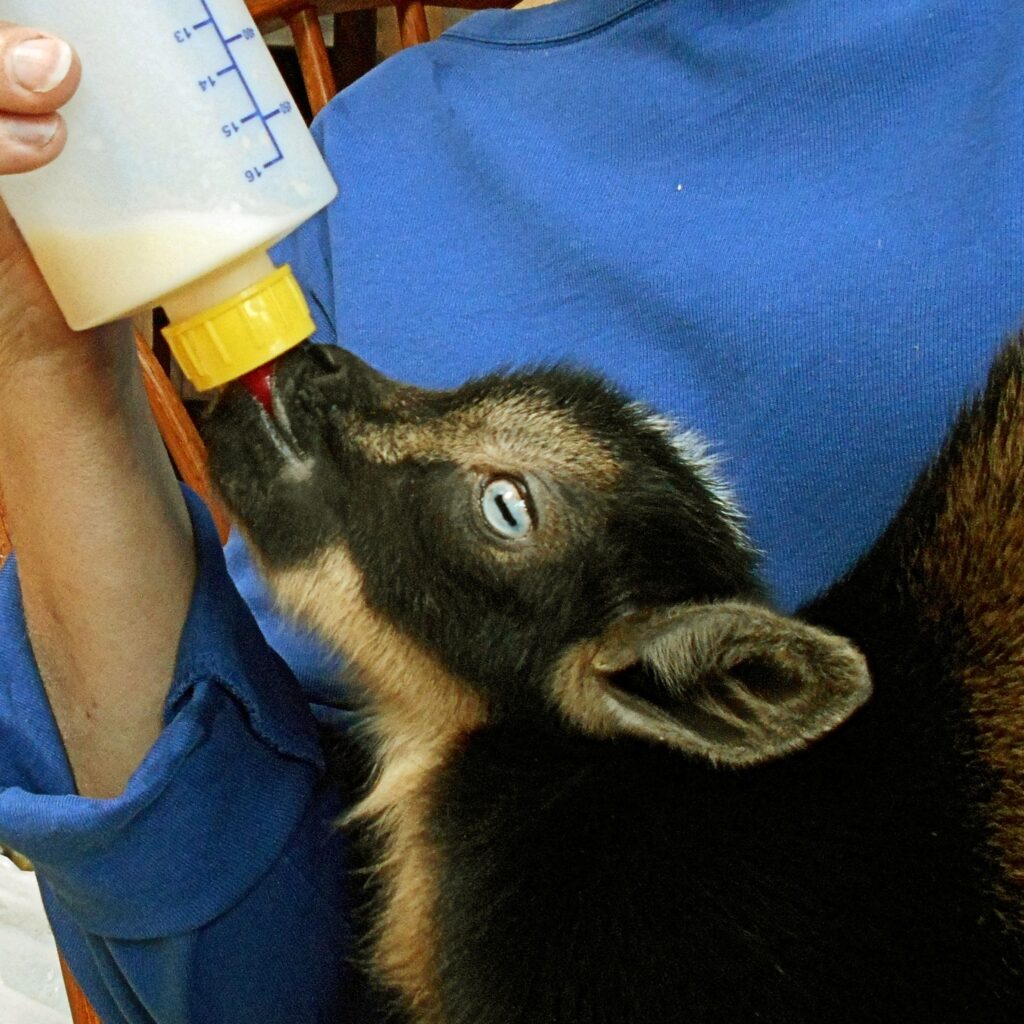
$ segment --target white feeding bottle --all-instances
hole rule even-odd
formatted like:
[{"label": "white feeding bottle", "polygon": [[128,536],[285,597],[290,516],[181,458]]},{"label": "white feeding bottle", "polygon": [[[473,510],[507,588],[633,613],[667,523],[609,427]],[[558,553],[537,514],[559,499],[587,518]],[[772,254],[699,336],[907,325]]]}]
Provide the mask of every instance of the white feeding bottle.
[{"label": "white feeding bottle", "polygon": [[242,0],[0,0],[0,19],[32,27],[64,39],[77,49],[84,69],[79,91],[62,112],[68,124],[68,146],[52,164],[28,173],[0,178],[0,191],[71,328],[81,330],[162,304],[171,323],[164,333],[186,375],[201,391],[226,383],[263,364],[307,338],[315,330],[303,296],[288,267],[274,268],[266,249],[333,200],[338,190]]}]

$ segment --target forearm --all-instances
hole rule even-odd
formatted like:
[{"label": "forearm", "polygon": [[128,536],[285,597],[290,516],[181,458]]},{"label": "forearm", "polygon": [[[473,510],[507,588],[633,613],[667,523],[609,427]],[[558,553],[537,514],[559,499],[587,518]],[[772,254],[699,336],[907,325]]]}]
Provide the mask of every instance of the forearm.
[{"label": "forearm", "polygon": [[[29,638],[81,793],[95,797],[118,794],[161,730],[162,711],[195,574],[190,524],[175,479],[147,410],[133,348],[124,326],[78,336],[69,330],[4,206],[0,202],[0,484],[17,557]],[[81,77],[81,62],[66,44],[33,29],[0,22],[0,174],[31,172],[58,157],[66,141],[66,127],[59,112],[74,94]]]},{"label": "forearm", "polygon": [[80,791],[87,796],[117,795],[161,731],[163,706],[194,581],[195,563],[190,524],[176,480],[148,410],[134,352],[125,324],[75,339],[77,344],[43,346],[39,357],[0,367],[0,481],[17,558],[30,640]]}]

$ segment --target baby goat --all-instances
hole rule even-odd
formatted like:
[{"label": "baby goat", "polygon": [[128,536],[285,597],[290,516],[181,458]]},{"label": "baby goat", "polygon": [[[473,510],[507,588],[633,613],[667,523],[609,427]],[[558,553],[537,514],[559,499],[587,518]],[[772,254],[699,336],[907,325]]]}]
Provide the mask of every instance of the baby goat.
[{"label": "baby goat", "polygon": [[1010,344],[994,369],[985,395],[963,413],[944,451],[869,555],[825,596],[791,619],[766,607],[736,512],[693,438],[679,437],[595,376],[559,368],[483,378],[452,391],[429,392],[390,381],[342,349],[306,346],[281,361],[264,402],[238,388],[222,398],[208,425],[214,477],[282,605],[308,622],[345,655],[351,685],[362,698],[373,777],[350,819],[373,839],[378,887],[369,939],[373,978],[413,1024],[863,1024],[881,1022],[1018,1024],[1024,1013],[1024,545],[1024,349]]}]

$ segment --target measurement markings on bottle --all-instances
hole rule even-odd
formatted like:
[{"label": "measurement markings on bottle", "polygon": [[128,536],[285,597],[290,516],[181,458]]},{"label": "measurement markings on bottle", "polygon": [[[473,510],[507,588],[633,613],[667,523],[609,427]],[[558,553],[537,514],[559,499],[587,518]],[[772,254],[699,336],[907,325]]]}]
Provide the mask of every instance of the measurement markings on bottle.
[{"label": "measurement markings on bottle", "polygon": [[261,109],[252,87],[232,48],[236,44],[255,40],[258,33],[249,26],[231,35],[226,35],[211,8],[209,0],[198,0],[204,16],[201,20],[175,30],[174,37],[179,44],[187,44],[197,33],[209,28],[215,32],[228,61],[225,65],[198,80],[198,88],[204,92],[213,91],[226,76],[236,77],[251,105],[250,109],[241,116],[222,125],[221,132],[225,138],[232,139],[252,122],[259,121],[273,154],[265,162],[244,168],[245,181],[253,183],[259,180],[269,169],[285,160],[285,155],[275,134],[271,122],[276,117],[291,113],[293,109],[291,102],[285,100],[270,110]]}]

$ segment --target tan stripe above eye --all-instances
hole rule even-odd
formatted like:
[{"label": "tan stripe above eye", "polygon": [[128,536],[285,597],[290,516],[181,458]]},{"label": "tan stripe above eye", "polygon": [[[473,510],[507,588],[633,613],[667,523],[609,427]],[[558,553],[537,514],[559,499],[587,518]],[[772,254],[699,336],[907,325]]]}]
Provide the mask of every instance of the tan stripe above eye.
[{"label": "tan stripe above eye", "polygon": [[589,436],[569,414],[548,404],[534,395],[484,400],[425,423],[361,424],[353,428],[352,438],[371,460],[391,465],[406,460],[446,460],[469,469],[485,468],[519,473],[546,472],[568,480],[581,480],[599,489],[610,489],[620,477],[620,468],[607,445]]}]

